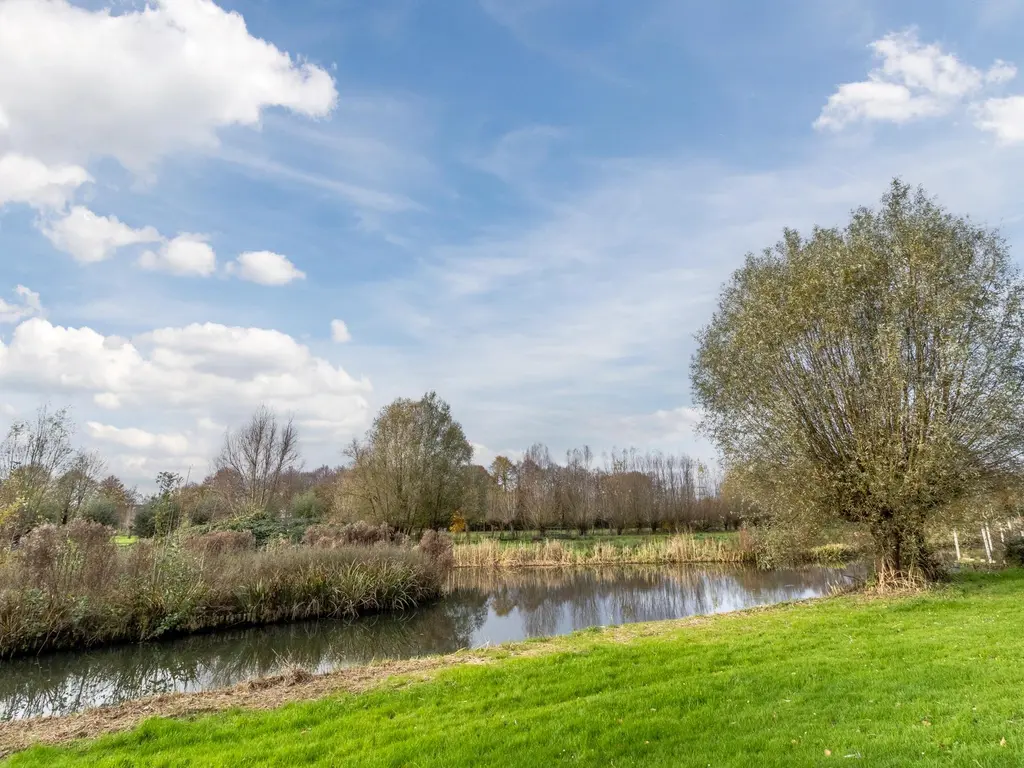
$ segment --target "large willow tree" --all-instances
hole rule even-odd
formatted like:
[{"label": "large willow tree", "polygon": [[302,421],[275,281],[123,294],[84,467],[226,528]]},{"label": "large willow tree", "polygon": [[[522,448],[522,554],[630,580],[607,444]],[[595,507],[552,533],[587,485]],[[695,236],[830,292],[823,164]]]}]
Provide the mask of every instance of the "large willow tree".
[{"label": "large willow tree", "polygon": [[701,332],[692,367],[696,397],[706,412],[704,427],[723,452],[732,475],[793,529],[840,520],[862,525],[874,537],[879,567],[902,574],[916,568],[930,574],[932,566],[925,544],[926,524],[946,506],[1002,485],[1019,471],[1024,445],[1024,288],[1000,235],[947,212],[923,193],[895,180],[878,210],[859,209],[844,229],[815,229],[808,240],[789,230],[781,243],[757,256],[751,254],[724,289],[711,323]]}]

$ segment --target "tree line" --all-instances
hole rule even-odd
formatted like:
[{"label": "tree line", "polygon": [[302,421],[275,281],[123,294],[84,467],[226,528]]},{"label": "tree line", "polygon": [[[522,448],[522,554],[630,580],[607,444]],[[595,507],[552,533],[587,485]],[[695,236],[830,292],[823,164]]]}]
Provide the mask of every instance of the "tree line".
[{"label": "tree line", "polygon": [[101,456],[74,448],[74,424],[68,409],[40,408],[33,419],[14,422],[0,447],[0,532],[6,540],[16,540],[40,524],[90,520],[148,537],[165,535],[184,527],[250,529],[260,542],[276,537],[300,538],[309,525],[366,521],[409,533],[432,529],[551,533],[556,530],[586,533],[594,529],[664,531],[728,529],[740,525],[738,508],[722,499],[720,474],[688,457],[624,449],[598,459],[588,447],[569,451],[562,463],[553,460],[547,447],[536,443],[518,460],[499,455],[488,468],[473,463],[473,449],[447,403],[431,391],[418,400],[400,398],[382,409],[365,435],[344,448],[344,463],[307,470],[302,465],[299,430],[294,421],[262,406],[244,424],[227,432],[209,475],[197,481],[168,470],[157,474],[155,492],[144,496],[108,472]]}]

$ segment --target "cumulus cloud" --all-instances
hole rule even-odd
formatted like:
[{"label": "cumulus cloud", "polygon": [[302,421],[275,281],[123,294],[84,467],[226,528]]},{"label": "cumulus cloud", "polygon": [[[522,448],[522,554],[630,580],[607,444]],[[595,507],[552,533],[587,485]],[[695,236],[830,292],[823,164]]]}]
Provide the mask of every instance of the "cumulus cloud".
[{"label": "cumulus cloud", "polygon": [[976,95],[987,85],[995,85],[1009,81],[1018,72],[1012,64],[997,60],[986,72],[965,63],[936,44],[922,44],[913,30],[886,35],[869,46],[881,64],[868,73],[867,80],[842,84],[830,98],[814,124],[815,128],[838,130],[856,121],[884,121],[904,123],[921,118],[945,115],[969,98]]},{"label": "cumulus cloud", "polygon": [[189,450],[189,441],[187,436],[179,433],[165,434],[152,433],[138,428],[121,428],[92,421],[86,423],[87,433],[95,439],[101,441],[138,450],[155,450],[163,454],[178,456],[187,454]]},{"label": "cumulus cloud", "polygon": [[216,256],[214,251],[201,235],[191,234],[181,234],[165,243],[156,251],[146,251],[139,257],[138,264],[144,269],[164,272],[181,276],[200,276],[205,277],[213,275],[216,270]]},{"label": "cumulus cloud", "polygon": [[[0,208],[9,203],[22,203],[38,208],[62,209],[78,187],[90,181],[91,177],[85,169],[76,165],[60,164],[48,165],[37,159],[13,152],[0,155]],[[0,123],[0,147],[2,147],[3,125]],[[4,76],[0,71],[0,79]]]},{"label": "cumulus cloud", "polygon": [[134,244],[156,242],[162,239],[156,229],[150,226],[137,229],[133,228],[114,217],[101,216],[82,206],[75,206],[61,218],[43,225],[42,231],[55,247],[69,254],[79,263],[95,263],[109,259],[118,248]]},{"label": "cumulus cloud", "polygon": [[278,286],[287,284],[295,280],[300,280],[306,277],[305,273],[297,268],[287,257],[270,251],[244,252],[234,261],[227,265],[227,273],[235,275],[241,279],[267,286]]},{"label": "cumulus cloud", "polygon": [[331,337],[334,342],[339,343],[344,343],[351,340],[351,334],[345,322],[338,319],[331,320]]},{"label": "cumulus cloud", "polygon": [[0,298],[0,323],[14,323],[30,317],[43,314],[43,308],[39,294],[22,285],[18,285],[14,292],[17,299],[13,304]]},{"label": "cumulus cloud", "polygon": [[214,416],[229,422],[262,403],[284,412],[295,412],[298,422],[338,431],[361,425],[368,407],[369,382],[352,378],[346,371],[315,355],[289,335],[274,330],[225,326],[211,323],[159,329],[128,339],[104,335],[92,329],[56,326],[40,318],[30,318],[16,327],[8,344],[0,341],[0,383],[6,389],[65,396],[84,395],[106,409],[159,408],[170,414],[184,410],[197,418]]},{"label": "cumulus cloud", "polygon": [[990,99],[975,108],[976,125],[982,129],[993,133],[1000,142],[1007,144],[1024,141],[1024,96],[1015,96],[1006,98]]},{"label": "cumulus cloud", "polygon": [[324,116],[334,108],[337,94],[332,77],[322,68],[296,58],[249,33],[242,15],[224,10],[209,0],[155,0],[136,10],[114,13],[109,7],[90,10],[62,0],[6,0],[0,4],[0,148],[17,151],[46,162],[82,163],[94,157],[111,156],[131,169],[144,169],[163,154],[180,149],[216,146],[216,130],[229,125],[257,125],[265,108],[283,107],[305,115]]}]

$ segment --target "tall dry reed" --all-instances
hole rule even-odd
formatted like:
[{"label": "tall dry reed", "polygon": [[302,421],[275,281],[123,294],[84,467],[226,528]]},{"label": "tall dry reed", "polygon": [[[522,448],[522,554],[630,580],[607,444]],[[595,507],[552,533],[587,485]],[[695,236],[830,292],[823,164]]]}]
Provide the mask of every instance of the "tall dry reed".
[{"label": "tall dry reed", "polygon": [[0,559],[0,658],[39,651],[137,641],[228,626],[251,625],[325,617],[352,617],[362,613],[407,608],[438,596],[444,587],[444,567],[422,550],[390,546],[329,548],[283,545],[256,551],[240,540],[157,544],[145,541],[124,549],[111,543],[111,531],[93,523],[77,522],[66,527],[44,526],[24,537],[18,548]]},{"label": "tall dry reed", "polygon": [[740,541],[678,535],[666,538],[655,539],[635,546],[622,546],[601,542],[591,546],[567,545],[557,541],[505,544],[492,540],[456,546],[454,550],[455,567],[501,567],[586,566],[640,564],[732,563],[753,562],[755,552]]}]

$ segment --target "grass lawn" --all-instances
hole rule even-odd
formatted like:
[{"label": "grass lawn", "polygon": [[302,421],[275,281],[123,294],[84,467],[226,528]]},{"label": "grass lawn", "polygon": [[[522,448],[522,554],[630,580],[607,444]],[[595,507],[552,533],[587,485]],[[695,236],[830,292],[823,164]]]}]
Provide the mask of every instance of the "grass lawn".
[{"label": "grass lawn", "polygon": [[953,586],[915,597],[880,601],[853,596],[681,623],[637,625],[617,630],[595,630],[539,643],[551,652],[529,656],[530,643],[493,652],[503,660],[439,672],[428,682],[393,680],[372,692],[292,705],[264,713],[232,712],[187,722],[152,719],[136,731],[62,749],[40,748],[12,757],[10,766],[218,766],[241,765],[475,766],[755,766],[854,765],[1019,766],[1024,760],[1024,570],[961,576]]},{"label": "grass lawn", "polygon": [[138,537],[129,535],[115,535],[113,538],[113,542],[119,546],[129,546],[136,543],[138,541]]}]

